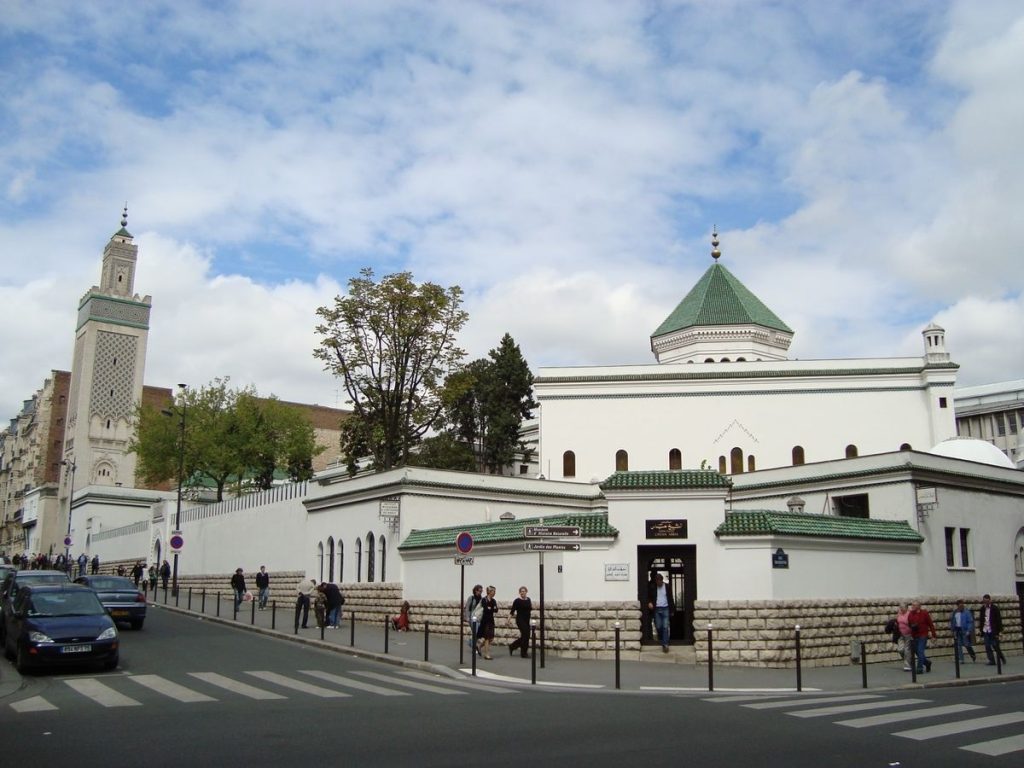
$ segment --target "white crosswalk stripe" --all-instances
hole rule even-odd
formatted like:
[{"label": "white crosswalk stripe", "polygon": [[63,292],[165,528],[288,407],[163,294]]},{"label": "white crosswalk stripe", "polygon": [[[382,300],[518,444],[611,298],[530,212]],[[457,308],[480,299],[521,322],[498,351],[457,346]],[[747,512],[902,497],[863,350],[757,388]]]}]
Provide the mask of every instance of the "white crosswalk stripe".
[{"label": "white crosswalk stripe", "polygon": [[963,704],[950,705],[875,715],[835,722],[839,725],[855,728],[874,727],[912,720],[949,715],[985,708],[979,705]]},{"label": "white crosswalk stripe", "polygon": [[397,685],[414,689],[442,695],[464,695],[464,692],[460,690],[453,690],[435,685],[407,680],[396,679],[380,673],[361,671],[355,671],[353,674],[383,681],[393,685]]},{"label": "white crosswalk stripe", "polygon": [[892,735],[919,741],[994,727],[1017,723],[1024,722],[1024,711],[1007,713],[953,722],[898,732]]},{"label": "white crosswalk stripe", "polygon": [[437,682],[447,685],[459,687],[479,692],[491,694],[517,694],[520,692],[512,689],[492,686],[482,686],[478,683],[474,683],[467,681],[451,679],[444,679],[425,673],[412,670],[404,670],[398,670],[400,674],[419,680],[430,682]]},{"label": "white crosswalk stripe", "polygon": [[191,672],[187,674],[207,683],[252,699],[261,700],[283,699],[287,697],[246,684],[216,673],[204,672]]},{"label": "white crosswalk stripe", "polygon": [[339,685],[383,696],[408,696],[413,695],[407,692],[395,690],[331,673],[315,670],[301,670],[302,673],[308,675]]},{"label": "white crosswalk stripe", "polygon": [[798,706],[808,706],[822,704],[830,704],[840,702],[847,702],[880,699],[881,695],[871,694],[852,694],[826,697],[804,698],[793,698],[780,701],[774,701],[741,705],[747,708],[758,710],[775,709],[780,709]]},{"label": "white crosswalk stripe", "polygon": [[77,692],[103,706],[108,708],[132,706],[141,706],[140,702],[118,692],[104,683],[92,678],[82,678],[65,680],[66,684]]},{"label": "white crosswalk stripe", "polygon": [[156,675],[140,674],[126,676],[126,679],[183,703],[192,703],[216,701],[216,699]]},{"label": "white crosswalk stripe", "polygon": [[989,756],[999,756],[1013,752],[1024,750],[1024,734],[988,741],[961,747],[961,749],[978,753]]},{"label": "white crosswalk stripe", "polygon": [[785,714],[801,718],[811,718],[828,716],[879,709],[894,708],[919,704],[927,704],[929,700],[909,698],[908,699],[890,700],[814,708],[810,710],[792,711]]},{"label": "white crosswalk stripe", "polygon": [[11,703],[11,708],[20,713],[56,710],[58,708],[40,696],[35,696],[16,702]]},{"label": "white crosswalk stripe", "polygon": [[266,671],[247,671],[246,674],[276,685],[323,698],[337,698],[350,697],[348,693],[311,684],[300,680],[296,680],[277,673]]}]

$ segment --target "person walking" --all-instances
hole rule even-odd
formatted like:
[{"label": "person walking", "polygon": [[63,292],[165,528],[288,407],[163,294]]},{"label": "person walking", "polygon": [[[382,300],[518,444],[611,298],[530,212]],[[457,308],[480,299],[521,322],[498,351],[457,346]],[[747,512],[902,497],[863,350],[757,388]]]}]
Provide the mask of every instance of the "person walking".
[{"label": "person walking", "polygon": [[94,554],[94,555],[91,561],[91,574],[95,575],[99,573],[100,560],[98,554]]},{"label": "person walking", "polygon": [[168,586],[168,581],[171,576],[171,567],[168,561],[165,559],[160,567],[159,572],[162,582],[163,589],[166,591]]},{"label": "person walking", "polygon": [[258,591],[259,599],[258,610],[266,610],[266,606],[269,598],[269,589],[270,577],[266,570],[265,566],[261,565],[260,570],[256,575],[256,584]]},{"label": "person walking", "polygon": [[493,658],[490,653],[491,645],[495,636],[495,620],[498,609],[498,605],[495,598],[496,590],[495,586],[487,586],[486,595],[483,599],[483,608],[480,625],[480,637],[482,645],[482,655],[484,659],[489,660]]},{"label": "person walking", "polygon": [[520,636],[508,645],[510,656],[517,648],[520,652],[521,658],[529,658],[530,632],[530,622],[532,610],[532,603],[526,586],[521,586],[518,591],[518,596],[513,602],[510,609],[509,619],[510,623],[514,620]]},{"label": "person walking", "polygon": [[85,575],[86,569],[89,559],[87,555],[83,551],[77,559],[78,569],[78,576],[81,577]]},{"label": "person walking", "polygon": [[931,671],[932,663],[927,656],[927,643],[929,636],[933,639],[937,638],[935,627],[929,612],[921,607],[920,601],[913,601],[908,619],[915,647],[917,674]]},{"label": "person walking", "polygon": [[996,656],[1000,661],[1002,665],[1006,665],[1006,658],[1000,647],[999,638],[1002,629],[1001,614],[999,606],[992,602],[990,594],[984,594],[982,601],[982,605],[979,609],[977,625],[981,630],[987,658],[987,665],[992,666],[996,664]]},{"label": "person walking", "polygon": [[668,653],[670,636],[670,618],[675,609],[670,585],[665,582],[663,575],[659,572],[655,576],[653,584],[649,589],[648,600],[648,609],[653,615],[658,639],[661,644],[664,653]]},{"label": "person walking", "polygon": [[158,573],[158,569],[155,562],[150,564],[148,571],[148,577],[150,589],[151,592],[155,593],[157,587]]},{"label": "person walking", "polygon": [[913,644],[913,637],[909,622],[910,610],[910,603],[903,603],[898,610],[896,618],[897,628],[899,636],[897,644],[904,662],[904,671],[911,671],[911,652]]},{"label": "person walking", "polygon": [[480,650],[479,628],[483,613],[483,586],[477,583],[472,589],[471,594],[468,598],[464,606],[464,613],[463,618],[470,627],[470,636],[469,645],[479,656]]},{"label": "person walking", "polygon": [[135,587],[138,588],[139,584],[144,572],[144,568],[141,561],[136,561],[131,571],[131,575],[133,579]]},{"label": "person walking", "polygon": [[957,660],[961,663],[965,661],[964,650],[970,657],[972,662],[976,662],[976,654],[973,648],[971,639],[974,629],[974,621],[971,611],[965,609],[965,603],[963,599],[959,599],[950,617],[949,624],[954,640],[954,648]]},{"label": "person walking", "polygon": [[297,595],[295,620],[295,624],[299,625],[301,612],[301,628],[307,628],[309,611],[311,606],[312,593],[316,590],[316,580],[312,580],[300,582],[297,591]]},{"label": "person walking", "polygon": [[234,593],[234,610],[237,614],[240,605],[243,601],[246,590],[246,584],[243,569],[239,567],[231,577],[230,584]]}]

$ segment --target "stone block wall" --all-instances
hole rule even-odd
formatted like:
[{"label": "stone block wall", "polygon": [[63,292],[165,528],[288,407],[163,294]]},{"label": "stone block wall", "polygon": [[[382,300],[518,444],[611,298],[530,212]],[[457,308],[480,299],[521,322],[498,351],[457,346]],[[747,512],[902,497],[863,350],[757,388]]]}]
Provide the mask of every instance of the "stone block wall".
[{"label": "stone block wall", "polygon": [[[811,667],[850,665],[851,661],[851,639],[864,642],[868,663],[898,661],[890,637],[883,629],[888,619],[895,616],[900,598],[871,599],[763,601],[697,601],[694,611],[695,648],[698,664],[708,661],[707,625],[712,624],[714,660],[716,664],[763,667],[794,667],[796,660],[795,626],[800,625],[801,665]],[[953,657],[952,636],[947,623],[957,597],[950,596],[921,597],[922,606],[931,614],[939,638],[929,641],[929,657]],[[1000,640],[1005,653],[1017,653],[1021,647],[1021,618],[1018,600],[1015,596],[996,596],[992,599],[1000,605],[1004,625]],[[983,646],[979,630],[976,634],[975,650],[980,652]],[[980,599],[967,606],[973,611],[980,605]]]}]

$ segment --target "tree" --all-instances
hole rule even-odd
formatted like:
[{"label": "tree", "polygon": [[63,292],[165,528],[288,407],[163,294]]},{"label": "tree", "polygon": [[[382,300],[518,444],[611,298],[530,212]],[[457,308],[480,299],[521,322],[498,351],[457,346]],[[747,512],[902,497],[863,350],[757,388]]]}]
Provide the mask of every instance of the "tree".
[{"label": "tree", "polygon": [[[407,463],[413,449],[438,420],[443,407],[440,393],[446,376],[457,369],[465,353],[454,341],[468,317],[461,308],[462,292],[458,285],[445,289],[428,281],[417,286],[409,272],[388,275],[375,282],[372,269],[364,268],[358,277],[350,279],[348,296],[335,298],[333,307],[321,307],[316,311],[322,322],[315,329],[322,338],[313,355],[324,362],[326,369],[342,380],[355,413],[344,424],[342,446],[349,458],[349,472],[354,472],[358,455],[370,455],[373,469],[386,470]],[[348,451],[361,448],[365,453],[354,455]]]},{"label": "tree", "polygon": [[286,470],[293,480],[307,479],[312,473],[312,457],[324,449],[316,445],[312,426],[300,412],[281,403],[276,398],[260,399],[252,387],[234,391],[228,388],[228,379],[224,378],[198,389],[180,390],[169,410],[140,406],[137,412],[138,429],[130,448],[138,455],[137,474],[145,483],[156,484],[178,478],[179,462],[183,456],[183,480],[184,485],[208,482],[216,487],[218,501],[222,500],[228,482],[237,482],[240,490],[246,482],[259,489],[271,487],[276,469]]}]

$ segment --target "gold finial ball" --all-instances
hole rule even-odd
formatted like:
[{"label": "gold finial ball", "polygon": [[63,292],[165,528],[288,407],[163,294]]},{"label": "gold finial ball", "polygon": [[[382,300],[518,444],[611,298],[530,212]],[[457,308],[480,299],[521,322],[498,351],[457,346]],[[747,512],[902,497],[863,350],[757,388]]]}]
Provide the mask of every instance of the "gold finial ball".
[{"label": "gold finial ball", "polygon": [[713,248],[711,252],[712,257],[717,261],[721,257],[721,252],[718,247],[719,243],[717,232],[717,230],[714,230],[712,236],[711,245],[712,243]]}]

